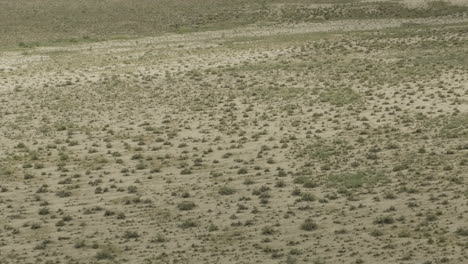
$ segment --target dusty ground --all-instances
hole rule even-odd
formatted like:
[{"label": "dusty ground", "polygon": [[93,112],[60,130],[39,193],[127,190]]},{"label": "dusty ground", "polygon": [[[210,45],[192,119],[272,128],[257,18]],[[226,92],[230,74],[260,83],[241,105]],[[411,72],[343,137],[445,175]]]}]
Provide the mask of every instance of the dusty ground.
[{"label": "dusty ground", "polygon": [[360,19],[254,25],[222,30],[176,34],[170,33],[154,37],[3,50],[0,55],[0,263],[316,263],[468,263],[468,186],[468,14],[462,14],[439,17]]}]

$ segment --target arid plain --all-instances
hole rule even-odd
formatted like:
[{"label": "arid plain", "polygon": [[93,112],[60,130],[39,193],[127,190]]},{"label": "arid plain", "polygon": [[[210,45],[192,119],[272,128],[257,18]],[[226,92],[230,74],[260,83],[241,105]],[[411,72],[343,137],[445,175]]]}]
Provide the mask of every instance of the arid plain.
[{"label": "arid plain", "polygon": [[[49,17],[43,21],[27,12],[47,13],[47,7],[28,0],[22,10],[15,1],[0,1],[0,11],[13,22],[0,24],[4,38],[0,42],[0,264],[50,263],[145,263],[274,263],[301,264],[369,263],[468,264],[468,0],[436,2],[420,0],[388,1],[322,0],[234,1],[195,0],[198,8],[188,16],[188,2],[176,1],[164,11],[168,20],[147,18],[164,1],[137,0],[133,7],[120,0],[103,1],[104,9],[94,8],[90,0],[77,1],[68,12],[73,15],[48,29]],[[126,23],[112,20],[124,7],[132,10]],[[169,20],[171,8],[181,16]],[[50,5],[61,13],[60,5]],[[103,15],[91,21],[94,13]],[[11,20],[16,15],[24,20]]]}]

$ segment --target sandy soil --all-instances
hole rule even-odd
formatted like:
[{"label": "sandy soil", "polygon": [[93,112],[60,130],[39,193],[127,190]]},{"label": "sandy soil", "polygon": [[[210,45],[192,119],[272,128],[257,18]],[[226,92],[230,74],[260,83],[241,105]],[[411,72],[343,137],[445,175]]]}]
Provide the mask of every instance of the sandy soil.
[{"label": "sandy soil", "polygon": [[354,20],[247,27],[230,30],[168,35],[156,37],[0,52],[0,263],[380,263],[464,263],[468,261],[467,189],[468,139],[468,38],[466,17],[447,18]]}]

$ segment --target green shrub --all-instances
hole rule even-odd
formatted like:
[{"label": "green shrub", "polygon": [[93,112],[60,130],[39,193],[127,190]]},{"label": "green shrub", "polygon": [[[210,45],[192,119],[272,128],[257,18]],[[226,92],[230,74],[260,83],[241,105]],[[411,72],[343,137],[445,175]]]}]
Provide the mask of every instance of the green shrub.
[{"label": "green shrub", "polygon": [[95,256],[96,259],[101,260],[109,259],[113,259],[114,257],[110,250],[101,250],[97,252]]},{"label": "green shrub", "polygon": [[182,201],[184,202],[180,202],[177,206],[179,210],[184,211],[191,210],[196,207],[196,204],[192,201]]},{"label": "green shrub", "polygon": [[235,193],[237,191],[233,188],[228,186],[225,186],[221,187],[218,191],[219,194],[224,195],[230,195]]}]

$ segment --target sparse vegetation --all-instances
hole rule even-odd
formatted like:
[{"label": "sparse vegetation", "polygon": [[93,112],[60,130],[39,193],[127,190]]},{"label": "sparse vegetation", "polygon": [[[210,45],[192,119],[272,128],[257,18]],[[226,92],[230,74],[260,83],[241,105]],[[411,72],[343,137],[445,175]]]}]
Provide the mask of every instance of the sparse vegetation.
[{"label": "sparse vegetation", "polygon": [[424,0],[378,1],[340,0],[148,0],[122,1],[6,0],[0,4],[0,264],[31,263],[429,263],[465,263],[468,232],[467,226],[468,106],[468,3],[459,0],[429,1]]}]

